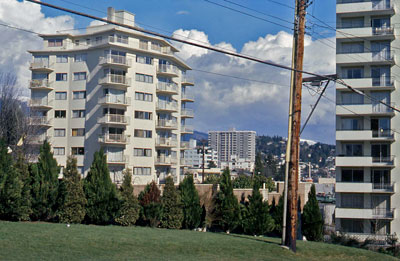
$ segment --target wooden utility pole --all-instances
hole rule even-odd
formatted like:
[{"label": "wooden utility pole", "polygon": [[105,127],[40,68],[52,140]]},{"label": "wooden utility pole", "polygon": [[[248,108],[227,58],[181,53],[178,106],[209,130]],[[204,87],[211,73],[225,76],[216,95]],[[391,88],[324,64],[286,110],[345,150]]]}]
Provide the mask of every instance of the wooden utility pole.
[{"label": "wooden utility pole", "polygon": [[283,230],[284,236],[282,234],[283,244],[288,247],[294,252],[296,252],[297,221],[298,211],[298,190],[299,164],[301,113],[302,85],[302,73],[303,67],[304,45],[305,23],[306,10],[309,0],[296,0],[295,17],[293,56],[292,66],[296,71],[292,72],[289,112],[289,123],[287,147],[287,161],[286,168],[287,176],[285,179],[285,197],[287,200],[284,218]]}]

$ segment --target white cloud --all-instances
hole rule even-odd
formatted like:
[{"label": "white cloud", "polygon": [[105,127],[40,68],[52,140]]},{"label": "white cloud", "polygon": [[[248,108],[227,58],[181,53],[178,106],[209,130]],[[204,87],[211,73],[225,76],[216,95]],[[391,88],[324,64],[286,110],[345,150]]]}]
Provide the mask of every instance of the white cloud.
[{"label": "white cloud", "polygon": [[[0,27],[0,44],[2,47],[0,51],[0,73],[10,72],[16,74],[18,78],[18,84],[23,87],[27,87],[27,82],[30,77],[29,64],[31,56],[26,50],[32,50],[41,49],[43,44],[41,38],[33,34],[5,27]],[[54,17],[46,17],[41,11],[41,7],[36,4],[28,2],[20,2],[16,0],[0,0],[0,21],[6,24],[40,33],[54,33],[58,30],[72,29],[74,26],[74,21],[72,17],[66,15]],[[25,94],[29,94],[27,88]]]},{"label": "white cloud", "polygon": [[[239,78],[255,79],[261,82],[243,80],[192,71],[197,84],[192,88],[196,98],[194,106],[196,112],[194,123],[196,130],[205,131],[216,129],[226,129],[233,126],[239,129],[253,129],[260,133],[287,135],[287,118],[290,76],[290,72],[269,66],[182,44],[176,44],[181,51],[178,55],[185,59],[192,68],[220,74],[232,75]],[[292,35],[282,31],[275,35],[267,35],[254,41],[250,41],[244,44],[241,53],[282,64],[290,66],[291,60]],[[304,70],[325,74],[335,72],[335,50],[326,46],[326,44],[333,45],[330,39],[313,41],[310,37],[305,38],[305,47]],[[322,99],[302,137],[331,142],[335,139],[329,135],[334,133],[334,104]],[[206,34],[197,30],[185,30],[179,29],[173,34],[193,39],[211,45]],[[303,122],[311,109],[309,105],[315,103],[318,95],[311,96],[304,87],[303,92]],[[216,47],[236,51],[230,43],[225,42],[212,45]],[[332,98],[334,92],[331,86],[328,94]]]},{"label": "white cloud", "polygon": [[189,11],[183,10],[179,10],[181,11],[177,11],[176,14],[179,15],[188,15],[189,13]]}]

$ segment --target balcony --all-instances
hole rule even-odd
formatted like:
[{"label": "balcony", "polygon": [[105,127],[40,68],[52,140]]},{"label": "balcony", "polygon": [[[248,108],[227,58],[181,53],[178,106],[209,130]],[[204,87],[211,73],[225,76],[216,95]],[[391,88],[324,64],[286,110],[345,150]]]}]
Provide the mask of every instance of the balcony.
[{"label": "balcony", "polygon": [[335,217],[338,218],[342,218],[363,219],[394,219],[394,209],[378,208],[365,209],[363,208],[345,208],[337,207],[335,211]]},{"label": "balcony", "polygon": [[89,46],[93,47],[101,45],[106,45],[111,43],[114,44],[119,44],[128,45],[129,43],[129,38],[118,37],[116,36],[111,35],[109,36],[96,41],[91,41],[90,45]]},{"label": "balcony", "polygon": [[190,142],[188,141],[181,141],[180,145],[180,149],[190,149]]},{"label": "balcony", "polygon": [[168,102],[160,100],[159,100],[156,105],[156,109],[157,111],[172,112],[177,112],[178,110],[178,106],[177,102]]},{"label": "balcony", "polygon": [[178,77],[179,73],[179,69],[175,66],[173,65],[159,64],[159,65],[157,69],[157,74],[164,76],[171,77]]},{"label": "balcony", "polygon": [[127,106],[131,105],[131,99],[130,97],[111,95],[112,94],[108,94],[104,96],[99,98],[99,103],[105,105],[116,105]]},{"label": "balcony", "polygon": [[98,122],[101,124],[105,124],[122,125],[128,125],[129,123],[130,118],[128,116],[117,114],[105,114],[104,116],[99,118]]},{"label": "balcony", "polygon": [[194,102],[194,95],[189,93],[182,93],[181,96],[181,101],[184,102]]},{"label": "balcony", "polygon": [[107,65],[112,66],[125,68],[129,68],[131,65],[131,59],[126,58],[126,56],[108,54],[107,56],[99,58],[99,64],[102,65]]},{"label": "balcony", "polygon": [[156,91],[157,93],[161,93],[165,94],[174,95],[178,94],[179,90],[178,89],[178,85],[175,83],[158,82],[156,86]]},{"label": "balcony", "polygon": [[340,155],[336,156],[336,166],[339,167],[394,167],[395,165],[394,156],[381,157],[365,156],[349,156]]},{"label": "balcony", "polygon": [[350,66],[353,65],[357,65],[361,63],[363,64],[378,65],[394,65],[395,63],[395,52],[393,51],[380,51],[378,52],[373,52],[351,53],[338,53],[336,56],[337,64],[342,65]]},{"label": "balcony", "polygon": [[29,103],[29,105],[31,108],[40,109],[44,109],[49,110],[51,109],[53,105],[52,106],[52,101],[48,101],[47,99],[31,99]]},{"label": "balcony", "polygon": [[185,76],[182,76],[181,83],[181,85],[186,86],[194,86],[194,78]]},{"label": "balcony", "polygon": [[29,85],[30,89],[35,90],[49,90],[49,91],[53,90],[53,87],[50,85],[52,85],[47,79],[39,80],[35,79],[37,80],[31,80],[29,81]]},{"label": "balcony", "polygon": [[181,133],[184,134],[193,134],[194,129],[193,126],[187,125],[181,125]]},{"label": "balcony", "polygon": [[376,1],[366,0],[357,0],[349,1],[337,0],[336,12],[339,14],[351,14],[355,13],[365,15],[369,14],[378,15],[393,15],[395,12],[394,4],[393,1],[387,0]]},{"label": "balcony", "polygon": [[177,159],[172,157],[171,155],[169,156],[164,155],[160,155],[155,157],[155,165],[162,165],[169,166],[167,165],[177,164]]},{"label": "balcony", "polygon": [[35,135],[29,138],[31,139],[28,140],[28,144],[29,143],[33,145],[42,145],[45,141],[49,141],[50,137],[46,135],[40,134],[42,135]]},{"label": "balcony", "polygon": [[[395,79],[394,77],[390,77],[382,76],[383,77],[371,78],[367,78],[347,79],[343,79],[344,82],[349,85],[355,88],[360,89],[381,90],[394,90],[395,88]],[[348,90],[348,88],[347,87],[337,83],[336,88],[339,90]]]},{"label": "balcony", "polygon": [[191,109],[186,109],[182,108],[181,113],[181,117],[184,118],[193,118],[194,116],[194,111]]},{"label": "balcony", "polygon": [[[370,104],[372,103],[366,104],[350,104],[338,103],[336,107],[336,115],[339,116],[354,116],[354,114],[365,115],[389,116],[394,116],[394,110],[389,107],[383,104],[378,103],[376,104]],[[389,104],[393,107],[395,107],[395,103],[387,103]]]},{"label": "balcony", "polygon": [[339,193],[393,193],[395,192],[394,187],[395,189],[394,183],[383,183],[351,182],[337,182],[336,185],[335,191]]},{"label": "balcony", "polygon": [[159,129],[169,129],[173,130],[178,128],[178,125],[176,120],[158,119],[156,123],[156,128]]},{"label": "balcony", "polygon": [[155,145],[158,147],[176,147],[177,145],[177,140],[175,139],[170,138],[158,137],[155,142]]},{"label": "balcony", "polygon": [[106,154],[107,158],[107,164],[114,165],[124,165],[129,163],[129,157],[128,157],[125,155],[120,155]]},{"label": "balcony", "polygon": [[358,38],[369,38],[369,40],[394,40],[394,27],[392,26],[380,27],[372,27],[369,25],[356,27],[352,27],[337,25],[336,37],[337,39]]},{"label": "balcony", "polygon": [[112,144],[119,145],[127,145],[125,144],[129,143],[129,138],[127,135],[123,134],[116,134],[106,133],[108,134],[103,134],[99,136],[99,141],[100,143],[112,145]]},{"label": "balcony", "polygon": [[365,140],[374,141],[394,141],[394,132],[391,130],[385,130],[381,129],[381,130],[339,130],[336,131],[336,140],[341,141],[367,141]]},{"label": "balcony", "polygon": [[32,125],[47,127],[51,127],[52,126],[52,122],[51,119],[48,119],[47,116],[31,116],[29,119],[29,124]]},{"label": "balcony", "polygon": [[39,61],[35,62],[35,61],[30,64],[30,70],[33,71],[50,72],[54,71],[53,70],[51,67],[52,67],[49,63],[48,61]]},{"label": "balcony", "polygon": [[104,77],[100,79],[99,84],[106,85],[110,85],[124,87],[129,87],[131,84],[131,80],[130,78],[123,75],[109,74]]}]

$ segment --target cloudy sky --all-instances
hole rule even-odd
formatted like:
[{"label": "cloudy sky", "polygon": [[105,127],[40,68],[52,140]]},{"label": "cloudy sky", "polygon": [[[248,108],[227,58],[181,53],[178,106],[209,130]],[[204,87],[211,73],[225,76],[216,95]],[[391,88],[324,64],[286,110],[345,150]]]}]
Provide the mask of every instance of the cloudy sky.
[{"label": "cloudy sky", "polygon": [[[136,15],[135,20],[139,26],[166,34],[172,34],[176,37],[199,42],[286,65],[290,65],[291,59],[292,31],[293,9],[294,0],[261,1],[255,0],[145,0],[116,0],[112,2],[115,8],[128,10]],[[196,83],[192,90],[195,95],[195,118],[192,123],[197,131],[222,130],[232,128],[243,130],[254,130],[261,134],[286,136],[290,73],[287,71],[227,56],[191,46],[174,43],[181,51],[178,55],[194,69],[191,73]],[[49,33],[76,28],[82,28],[93,22],[87,19],[70,15],[26,2],[14,0],[0,0],[0,24],[6,24],[42,33]],[[312,15],[333,26],[335,21],[335,1],[317,0],[309,9],[304,66],[305,70],[323,74],[335,73],[335,62],[334,33],[314,24],[319,22]],[[33,34],[0,26],[0,43],[2,47],[0,54],[0,72],[16,72],[21,86],[25,87],[30,76],[28,68],[30,57],[26,50],[41,48],[41,40]],[[322,99],[315,113],[301,138],[330,143],[334,143],[335,133],[334,103],[326,99]],[[103,17],[111,1],[105,0],[45,0],[48,2]],[[318,96],[313,92],[303,88],[303,122]],[[334,84],[328,88],[327,96],[334,100]],[[251,17],[214,4],[212,2],[250,14]],[[217,74],[230,75],[238,78],[222,76]],[[27,88],[25,94],[30,95]],[[252,79],[251,81],[237,78]]]}]

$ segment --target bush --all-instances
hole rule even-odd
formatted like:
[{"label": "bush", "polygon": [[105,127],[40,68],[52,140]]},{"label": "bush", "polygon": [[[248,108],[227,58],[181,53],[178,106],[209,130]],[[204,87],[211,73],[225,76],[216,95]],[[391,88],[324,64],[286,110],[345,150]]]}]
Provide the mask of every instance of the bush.
[{"label": "bush", "polygon": [[123,183],[120,189],[120,192],[122,200],[121,208],[118,216],[115,221],[120,225],[125,226],[130,226],[135,224],[139,217],[140,210],[140,206],[137,199],[133,193],[134,189],[132,185],[132,176],[130,170],[126,170],[124,173]]},{"label": "bush", "polygon": [[202,216],[202,212],[203,210],[200,205],[200,201],[198,193],[195,187],[193,177],[192,175],[188,175],[179,185],[179,189],[181,197],[183,212],[183,220],[182,224],[183,228],[190,229],[197,228],[200,224]]},{"label": "bush", "polygon": [[148,225],[152,227],[156,227],[159,225],[162,215],[162,209],[160,197],[161,192],[158,188],[157,184],[153,181],[147,185],[144,191],[140,193],[139,198],[140,205],[142,206],[141,216],[141,221],[144,225]]},{"label": "bush", "polygon": [[161,198],[162,212],[161,223],[161,227],[178,229],[181,228],[183,219],[184,218],[183,213],[183,209],[182,211],[183,206],[180,195],[174,185],[173,177],[169,176],[166,179],[166,183],[164,189],[163,194]]}]

